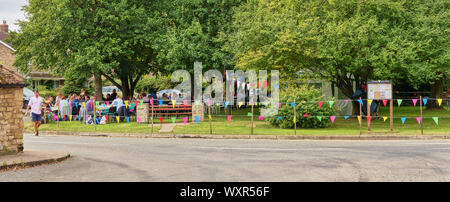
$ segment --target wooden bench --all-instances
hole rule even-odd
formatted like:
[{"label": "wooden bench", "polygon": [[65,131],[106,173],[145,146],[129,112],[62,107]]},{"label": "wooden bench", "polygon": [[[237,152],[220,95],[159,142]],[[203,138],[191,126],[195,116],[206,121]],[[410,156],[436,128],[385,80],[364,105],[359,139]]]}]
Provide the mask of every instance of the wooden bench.
[{"label": "wooden bench", "polygon": [[[153,105],[153,113],[153,117],[161,117],[159,116],[167,117],[171,117],[175,116],[177,118],[183,116],[187,116],[188,118],[192,116],[192,105],[174,105],[176,106],[170,105],[161,105],[163,106],[157,105]],[[150,106],[149,109],[149,117],[151,117],[152,115],[152,106]]]}]

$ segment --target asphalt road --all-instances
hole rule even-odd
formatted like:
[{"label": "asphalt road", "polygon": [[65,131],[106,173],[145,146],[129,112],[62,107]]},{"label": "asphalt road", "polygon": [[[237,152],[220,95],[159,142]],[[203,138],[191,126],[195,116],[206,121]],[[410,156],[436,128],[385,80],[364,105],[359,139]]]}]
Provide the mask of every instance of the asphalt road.
[{"label": "asphalt road", "polygon": [[323,181],[450,181],[450,141],[340,141],[240,140],[178,139],[153,139],[57,136],[38,136],[24,135],[25,149],[64,151],[70,152],[73,157],[61,163],[0,173],[0,181],[182,181]]}]

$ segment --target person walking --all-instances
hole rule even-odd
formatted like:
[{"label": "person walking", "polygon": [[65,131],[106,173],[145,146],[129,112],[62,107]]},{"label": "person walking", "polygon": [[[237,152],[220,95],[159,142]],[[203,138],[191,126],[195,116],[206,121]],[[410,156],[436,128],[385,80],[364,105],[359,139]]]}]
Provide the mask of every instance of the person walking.
[{"label": "person walking", "polygon": [[32,121],[34,122],[34,126],[35,134],[37,137],[39,134],[38,128],[40,127],[41,123],[41,111],[42,101],[42,97],[39,96],[39,91],[37,90],[34,91],[35,96],[31,97],[29,101],[28,106],[25,115],[26,117],[31,108]]}]

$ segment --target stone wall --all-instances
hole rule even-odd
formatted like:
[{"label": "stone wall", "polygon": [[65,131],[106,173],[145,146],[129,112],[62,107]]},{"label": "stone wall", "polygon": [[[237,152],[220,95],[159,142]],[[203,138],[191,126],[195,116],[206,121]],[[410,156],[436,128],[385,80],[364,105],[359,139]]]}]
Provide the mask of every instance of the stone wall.
[{"label": "stone wall", "polygon": [[15,56],[13,55],[13,51],[5,46],[4,46],[0,44],[0,65],[3,65],[5,67],[11,68],[13,67],[14,59],[15,61]]},{"label": "stone wall", "polygon": [[23,101],[23,88],[19,87],[0,87],[0,154],[11,153],[15,153],[23,151],[23,126],[24,128],[23,119],[22,109]]},{"label": "stone wall", "polygon": [[137,115],[137,117],[140,117],[141,121],[141,123],[147,123],[149,119],[148,120],[149,116],[149,103],[143,103],[142,107],[140,103],[139,102],[136,109]]}]

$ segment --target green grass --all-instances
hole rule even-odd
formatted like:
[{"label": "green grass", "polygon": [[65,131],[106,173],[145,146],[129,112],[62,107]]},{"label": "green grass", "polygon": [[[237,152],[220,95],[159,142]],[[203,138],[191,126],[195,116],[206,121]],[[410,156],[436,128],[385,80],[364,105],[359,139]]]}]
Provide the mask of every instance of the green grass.
[{"label": "green grass", "polygon": [[[371,121],[371,129],[370,133],[380,134],[411,135],[420,135],[420,126],[414,118],[420,116],[419,107],[408,107],[394,107],[394,131],[390,133],[389,126],[389,119],[385,122],[381,119]],[[213,115],[212,126],[213,134],[242,135],[247,135],[251,134],[251,118],[247,115],[251,108],[242,108],[244,109],[233,110],[233,117],[230,123],[223,111]],[[339,116],[330,127],[321,129],[309,129],[297,128],[296,135],[359,135],[360,129],[358,122],[356,118],[350,118],[346,120]],[[450,111],[444,110],[423,110],[423,117],[440,117],[438,127],[431,118],[424,118],[423,123],[425,135],[450,135]],[[130,123],[113,123],[105,125],[97,125],[96,132],[115,133],[142,133],[149,134],[151,129],[145,124],[138,125],[136,122]],[[254,135],[294,135],[294,129],[282,129],[269,125],[267,122],[258,120],[259,109],[255,109],[254,130]],[[43,124],[40,129],[42,131],[57,131],[94,132],[94,125],[85,125],[79,122],[60,122],[59,128],[57,123]],[[208,115],[205,115],[205,121],[198,124],[194,123],[176,126],[173,133],[178,134],[209,134],[209,126]],[[380,112],[380,116],[389,116],[389,108],[381,107]],[[363,134],[367,132],[367,121],[362,119],[362,128]],[[160,127],[159,120],[155,118],[154,130],[156,134]],[[25,128],[32,131],[32,123],[26,123]],[[408,117],[403,126],[399,117]],[[171,119],[164,119],[164,123],[171,123]],[[177,119],[177,123],[183,123],[183,119]]]}]

